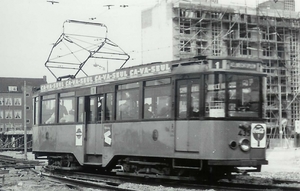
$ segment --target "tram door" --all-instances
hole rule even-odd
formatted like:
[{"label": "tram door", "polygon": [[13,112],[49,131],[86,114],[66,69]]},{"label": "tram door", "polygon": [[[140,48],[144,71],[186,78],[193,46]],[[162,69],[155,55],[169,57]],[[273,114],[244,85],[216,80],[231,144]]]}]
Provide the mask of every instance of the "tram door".
[{"label": "tram door", "polygon": [[[102,144],[103,146],[103,141],[101,138],[103,133],[102,132],[101,124],[102,122],[101,117],[102,119],[102,107],[103,95],[96,95],[94,96],[86,97],[85,100],[86,121],[85,123],[86,131],[86,138],[85,136],[86,142],[86,153],[87,155],[92,154],[97,154],[101,155],[103,149]],[[88,162],[90,161],[85,161]]]},{"label": "tram door", "polygon": [[177,151],[199,151],[199,141],[197,141],[199,138],[197,134],[198,130],[197,123],[194,121],[199,120],[200,114],[200,79],[189,79],[187,80],[181,80],[177,81],[177,86],[176,115],[176,119],[175,134],[176,132],[175,149]]}]

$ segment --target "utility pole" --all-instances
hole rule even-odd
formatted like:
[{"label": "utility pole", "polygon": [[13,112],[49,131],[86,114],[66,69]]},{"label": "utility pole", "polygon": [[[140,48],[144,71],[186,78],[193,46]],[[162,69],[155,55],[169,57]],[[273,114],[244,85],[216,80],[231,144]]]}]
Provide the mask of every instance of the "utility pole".
[{"label": "utility pole", "polygon": [[27,128],[26,121],[27,123],[26,117],[27,119],[26,112],[26,81],[24,81],[24,87],[23,91],[24,101],[24,156],[27,161]]},{"label": "utility pole", "polygon": [[279,116],[278,121],[279,129],[280,143],[280,147],[282,147],[283,146],[282,141],[282,137],[283,133],[282,126],[281,121],[282,123],[282,103],[281,88],[281,69],[278,65],[278,72],[279,70],[278,75],[278,101],[279,99],[278,110]]},{"label": "utility pole", "polygon": [[108,67],[108,61],[107,59],[106,68],[106,73],[108,73],[109,72]]}]

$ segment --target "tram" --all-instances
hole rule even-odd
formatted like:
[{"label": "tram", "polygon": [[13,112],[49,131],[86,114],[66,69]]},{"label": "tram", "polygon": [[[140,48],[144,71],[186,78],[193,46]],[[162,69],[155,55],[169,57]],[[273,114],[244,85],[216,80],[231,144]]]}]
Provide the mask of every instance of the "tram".
[{"label": "tram", "polygon": [[262,64],[260,60],[228,57],[210,57],[200,56],[192,58],[165,62],[153,63],[119,69],[113,72],[55,82],[43,85],[34,97],[33,153],[37,159],[47,158],[49,166],[60,168],[74,168],[78,167],[111,170],[118,166],[123,170],[118,173],[139,175],[152,174],[166,176],[188,176],[192,175],[203,176],[211,174],[217,177],[239,171],[239,167],[251,167],[252,171],[260,171],[262,165],[268,164],[266,157],[266,125],[263,118],[263,107],[265,99],[265,75],[262,71]]}]

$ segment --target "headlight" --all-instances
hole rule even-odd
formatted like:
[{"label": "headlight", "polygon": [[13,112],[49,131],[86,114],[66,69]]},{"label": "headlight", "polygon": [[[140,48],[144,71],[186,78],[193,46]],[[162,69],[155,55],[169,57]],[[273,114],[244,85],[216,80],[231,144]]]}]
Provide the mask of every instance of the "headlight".
[{"label": "headlight", "polygon": [[237,147],[237,142],[235,141],[230,141],[229,146],[231,149],[236,149]]},{"label": "headlight", "polygon": [[242,151],[246,152],[250,150],[250,141],[248,139],[244,138],[239,141],[239,145]]}]

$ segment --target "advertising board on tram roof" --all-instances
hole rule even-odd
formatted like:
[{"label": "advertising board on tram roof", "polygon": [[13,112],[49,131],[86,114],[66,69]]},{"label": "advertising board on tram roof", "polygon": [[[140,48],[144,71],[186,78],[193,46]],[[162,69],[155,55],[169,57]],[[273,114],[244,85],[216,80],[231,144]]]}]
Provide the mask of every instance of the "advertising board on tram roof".
[{"label": "advertising board on tram roof", "polygon": [[171,64],[169,63],[154,63],[156,64],[143,65],[136,67],[127,68],[123,69],[117,70],[113,72],[106,73],[90,76],[78,78],[62,81],[41,85],[41,92],[44,92],[56,90],[67,88],[83,86],[91,85],[96,84],[101,84],[116,81],[127,79],[131,79],[140,77],[144,77],[154,75],[171,73]]}]

